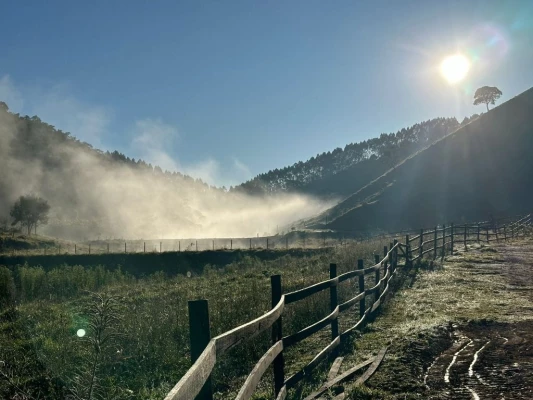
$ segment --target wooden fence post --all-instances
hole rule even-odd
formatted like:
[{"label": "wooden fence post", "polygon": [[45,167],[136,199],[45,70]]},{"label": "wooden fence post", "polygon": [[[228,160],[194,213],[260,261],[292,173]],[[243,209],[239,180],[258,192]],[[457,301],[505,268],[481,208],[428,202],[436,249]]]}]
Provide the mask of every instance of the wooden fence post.
[{"label": "wooden fence post", "polygon": [[[392,269],[393,273],[395,271],[397,266],[398,266],[398,248],[397,246],[394,250],[392,260],[393,258],[392,265]],[[398,240],[394,239],[393,243],[392,241],[393,246],[395,246],[398,244]]]},{"label": "wooden fence post", "polygon": [[91,253],[91,244],[89,244],[89,249],[88,247],[89,256]]},{"label": "wooden fence post", "polygon": [[181,241],[179,241],[178,244],[178,252],[181,252]]},{"label": "wooden fence post", "polygon": [[109,250],[109,243],[107,243],[107,253],[111,252]]},{"label": "wooden fence post", "polygon": [[146,242],[144,242],[143,252],[146,253]]},{"label": "wooden fence post", "polygon": [[435,226],[434,235],[434,243],[433,258],[435,261],[437,254],[437,226]]},{"label": "wooden fence post", "polygon": [[[375,285],[378,285],[380,280],[380,270],[381,266],[380,266],[376,269],[375,274]],[[380,262],[379,255],[375,254],[374,257],[375,263],[377,266]],[[376,302],[380,295],[380,288],[378,287],[376,292],[375,295],[375,300]]]},{"label": "wooden fence post", "polygon": [[266,248],[268,251],[269,247],[269,239],[267,236],[266,241]]},{"label": "wooden fence post", "polygon": [[125,242],[124,247],[125,251],[124,249],[124,252],[127,253],[127,242]]},{"label": "wooden fence post", "polygon": [[[190,334],[190,347],[191,362],[194,363],[202,353],[208,344],[211,338],[210,333],[209,317],[208,304],[207,300],[188,301],[188,303]],[[213,400],[213,395],[212,390],[211,377],[209,377],[195,399],[198,400]]]},{"label": "wooden fence post", "polygon": [[232,239],[230,239],[230,250],[232,250]]},{"label": "wooden fence post", "polygon": [[215,249],[215,240],[212,240],[212,248],[214,252]]},{"label": "wooden fence post", "polygon": [[162,253],[162,242],[160,242],[160,253]]},{"label": "wooden fence post", "polygon": [[75,254],[77,254],[77,246],[75,243],[74,247],[75,247],[74,251],[75,249]]},{"label": "wooden fence post", "polygon": [[250,237],[249,242],[250,242],[249,247],[251,251],[252,248],[252,240]]},{"label": "wooden fence post", "polygon": [[495,228],[496,237],[496,241],[499,242],[499,238],[498,234],[499,228],[497,225]]},{"label": "wooden fence post", "polygon": [[410,249],[409,236],[408,233],[405,237],[406,245],[406,266],[410,266],[410,260],[412,257],[411,253],[410,255]]},{"label": "wooden fence post", "polygon": [[[334,286],[330,286],[330,309],[332,313],[335,310],[338,304],[338,300],[337,285],[332,285]],[[338,318],[336,318],[331,322],[332,340],[333,340],[339,335]],[[333,279],[337,277],[337,265],[331,262],[329,270],[330,274],[330,279]]]},{"label": "wooden fence post", "polygon": [[[283,386],[285,380],[284,371],[284,361],[283,352],[280,352],[276,357],[273,362],[274,379],[275,395],[277,396]],[[275,307],[281,299],[282,295],[281,275],[273,275],[271,278],[272,300],[272,307]],[[282,339],[282,318],[281,315],[272,327],[272,345]]]},{"label": "wooden fence post", "polygon": [[445,255],[446,237],[446,226],[447,225],[443,224],[443,228],[442,243],[441,261],[444,260]]},{"label": "wooden fence post", "polygon": [[463,238],[464,243],[465,251],[467,250],[467,225],[465,222],[464,229],[464,240]]},{"label": "wooden fence post", "polygon": [[514,227],[512,227],[511,230],[511,239],[514,239]]},{"label": "wooden fence post", "polygon": [[480,240],[480,225],[478,222],[477,227],[477,241],[479,244]]},{"label": "wooden fence post", "polygon": [[[358,282],[359,284],[359,293],[364,293],[365,289],[365,279],[364,272],[359,278]],[[361,319],[364,316],[366,307],[365,302],[365,298],[363,297],[364,298],[360,300],[360,315]],[[357,269],[359,270],[363,270],[364,268],[362,259],[359,259],[357,265]]]},{"label": "wooden fence post", "polygon": [[451,243],[450,254],[453,255],[454,247],[454,225],[452,222],[451,227]]},{"label": "wooden fence post", "polygon": [[195,244],[196,253],[198,250],[198,244],[196,239]]},{"label": "wooden fence post", "polygon": [[418,261],[419,265],[422,259],[423,247],[423,242],[424,230],[422,229],[420,230],[419,245],[419,259]]},{"label": "wooden fence post", "polygon": [[490,242],[489,235],[489,229],[490,228],[486,227],[486,240],[488,244]]},{"label": "wooden fence post", "polygon": [[507,238],[506,227],[504,224],[504,240],[507,241]]}]

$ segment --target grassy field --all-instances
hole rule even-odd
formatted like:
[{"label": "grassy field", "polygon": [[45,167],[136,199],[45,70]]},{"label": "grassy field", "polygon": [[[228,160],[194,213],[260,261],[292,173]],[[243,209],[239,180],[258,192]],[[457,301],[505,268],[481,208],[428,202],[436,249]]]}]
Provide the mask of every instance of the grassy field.
[{"label": "grassy field", "polygon": [[[318,254],[301,257],[284,255],[269,261],[247,256],[224,267],[204,266],[202,273],[180,274],[170,277],[161,271],[142,278],[136,277],[119,268],[68,266],[64,265],[46,269],[24,265],[13,268],[0,267],[0,398],[52,399],[69,397],[81,399],[161,399],[190,367],[187,300],[204,298],[209,300],[212,335],[219,334],[266,312],[270,307],[270,275],[280,274],[286,292],[326,279],[330,262],[337,262],[339,273],[355,268],[357,259],[363,258],[366,266],[373,263],[373,253],[380,253],[389,240],[340,247]],[[231,351],[218,362],[214,375],[214,386],[219,398],[230,397],[269,345],[269,335],[265,334]],[[284,316],[284,333],[295,332],[329,313],[329,294],[322,293],[290,306]],[[321,338],[305,341],[287,353],[288,373],[327,344],[329,331]],[[340,302],[353,296],[355,289],[352,282],[339,287]],[[271,383],[267,376],[258,391],[258,398],[271,396]],[[347,312],[345,324],[354,316]]]}]

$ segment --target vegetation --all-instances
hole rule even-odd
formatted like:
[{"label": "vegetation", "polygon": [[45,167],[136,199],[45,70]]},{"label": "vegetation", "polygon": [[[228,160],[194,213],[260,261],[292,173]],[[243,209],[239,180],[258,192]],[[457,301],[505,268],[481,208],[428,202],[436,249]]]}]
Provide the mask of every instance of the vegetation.
[{"label": "vegetation", "polygon": [[430,226],[437,221],[452,221],[457,224],[467,221],[480,221],[491,215],[497,218],[504,215],[530,212],[529,195],[532,181],[529,172],[532,167],[530,154],[533,150],[533,138],[530,133],[533,125],[533,115],[530,111],[533,98],[533,89],[530,89],[470,123],[402,162],[321,215],[303,223],[310,228],[323,227],[326,220],[330,229],[341,231],[357,229],[363,231],[370,229],[387,227],[393,230]]},{"label": "vegetation", "polygon": [[500,98],[503,93],[496,87],[483,86],[483,87],[477,89],[474,95],[474,105],[485,104],[489,112],[488,103],[494,105],[496,100]]},{"label": "vegetation", "polygon": [[14,204],[10,212],[10,215],[13,219],[12,225],[20,224],[21,229],[27,228],[27,234],[30,235],[33,227],[36,235],[37,226],[46,224],[48,221],[48,213],[50,209],[50,206],[47,201],[39,197],[32,195],[28,195],[26,196],[20,196],[18,200]]},{"label": "vegetation", "polygon": [[[345,247],[303,258],[285,256],[268,261],[247,257],[221,268],[206,265],[201,275],[180,274],[171,278],[160,271],[139,279],[119,269],[110,270],[105,267],[58,266],[47,271],[40,267],[21,265],[11,269],[0,267],[0,287],[2,310],[0,314],[0,358],[4,363],[0,368],[0,398],[24,396],[29,399],[46,398],[63,398],[68,395],[89,400],[90,381],[97,383],[97,390],[92,392],[92,398],[139,399],[161,399],[190,366],[187,300],[205,298],[209,300],[212,336],[227,331],[264,313],[270,308],[270,275],[281,274],[284,291],[290,291],[327,278],[329,265],[333,260],[337,262],[340,273],[354,268],[356,258],[364,258],[368,266],[373,260],[373,254],[389,242],[374,241]],[[270,334],[261,336],[229,352],[217,366],[214,377],[215,389],[224,397],[230,397],[259,358],[269,346]],[[294,332],[329,313],[328,293],[323,292],[290,307],[284,319],[284,329],[287,333]],[[288,373],[301,365],[300,352],[309,355],[326,345],[318,342],[306,342],[293,347],[288,354]],[[338,289],[341,302],[354,293],[349,284]],[[107,331],[110,336],[98,354],[94,345],[105,336]],[[258,391],[268,397],[271,387],[269,383]],[[86,336],[80,338],[77,333],[80,328],[86,330]],[[95,324],[105,320],[110,324],[98,328]],[[105,299],[111,299],[108,308],[104,307]]]},{"label": "vegetation", "polygon": [[401,160],[475,119],[478,115],[474,115],[470,118],[466,118],[460,123],[454,118],[438,118],[426,121],[401,130],[395,133],[382,134],[378,137],[357,143],[350,143],[343,148],[337,148],[332,151],[325,152],[309,159],[281,169],[275,169],[254,178],[233,189],[234,190],[257,194],[269,194],[286,191],[295,191],[314,194],[350,194],[359,187],[376,178]]}]

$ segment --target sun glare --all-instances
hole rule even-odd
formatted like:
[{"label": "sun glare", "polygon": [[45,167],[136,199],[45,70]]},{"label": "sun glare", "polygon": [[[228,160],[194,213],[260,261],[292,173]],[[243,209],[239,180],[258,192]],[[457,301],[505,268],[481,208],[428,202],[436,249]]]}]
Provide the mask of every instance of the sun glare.
[{"label": "sun glare", "polygon": [[458,55],[453,55],[446,58],[442,61],[440,68],[441,73],[448,82],[452,84],[459,82],[465,78],[470,68],[470,63],[468,59],[463,55],[457,54]]}]

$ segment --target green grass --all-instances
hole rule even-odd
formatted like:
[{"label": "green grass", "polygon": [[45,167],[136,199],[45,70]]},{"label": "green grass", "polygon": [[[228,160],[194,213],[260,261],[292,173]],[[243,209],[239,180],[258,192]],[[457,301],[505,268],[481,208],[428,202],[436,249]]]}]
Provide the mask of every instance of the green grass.
[{"label": "green grass", "polygon": [[[206,265],[201,275],[167,277],[164,273],[156,273],[144,278],[136,278],[120,270],[109,270],[104,267],[59,266],[46,271],[39,267],[19,266],[11,272],[6,268],[0,269],[0,291],[9,287],[10,295],[5,297],[0,315],[0,358],[3,362],[0,371],[0,398],[12,398],[18,394],[31,398],[63,398],[72,391],[76,376],[92,362],[85,340],[75,335],[79,329],[85,329],[88,336],[92,335],[90,314],[86,311],[91,300],[90,292],[104,292],[119,299],[120,309],[116,330],[122,335],[106,353],[98,367],[99,382],[104,398],[129,399],[161,399],[190,367],[187,300],[208,298],[212,336],[225,332],[270,310],[270,275],[281,274],[284,291],[288,292],[329,278],[329,262],[337,262],[339,273],[354,269],[358,258],[364,258],[366,266],[373,264],[373,254],[388,244],[388,240],[370,242],[334,249],[329,252],[302,258],[287,256],[268,261],[246,257],[223,268]],[[269,331],[234,349],[217,361],[214,377],[215,390],[221,398],[231,397],[270,344]],[[325,292],[288,307],[284,316],[284,334],[294,332],[329,314],[329,293]],[[329,332],[326,328],[323,333],[291,348],[286,354],[288,375],[307,362],[329,342]],[[339,302],[354,296],[354,281],[343,283],[339,288]],[[258,389],[257,398],[269,398],[271,394],[271,379],[266,375]],[[345,324],[353,322],[347,314]]]}]

